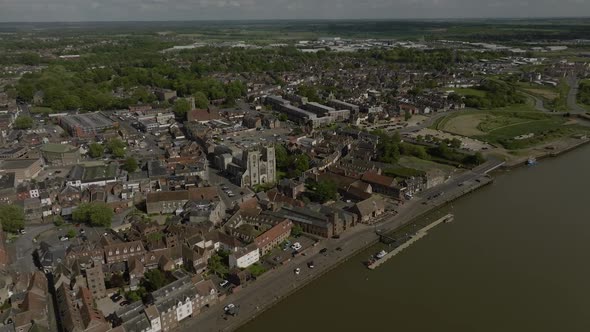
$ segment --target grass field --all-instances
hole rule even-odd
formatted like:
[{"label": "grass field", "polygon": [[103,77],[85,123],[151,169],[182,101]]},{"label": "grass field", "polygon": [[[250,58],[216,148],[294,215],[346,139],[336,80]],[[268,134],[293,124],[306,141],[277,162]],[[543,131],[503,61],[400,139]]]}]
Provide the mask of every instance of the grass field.
[{"label": "grass field", "polygon": [[574,121],[570,121],[566,118],[550,115],[535,111],[526,111],[527,107],[522,105],[519,107],[512,107],[487,111],[477,111],[452,114],[435,123],[434,127],[439,130],[473,138],[510,149],[519,149],[533,146],[564,137],[571,136],[577,133],[590,133],[590,128],[577,125]]},{"label": "grass field", "polygon": [[427,172],[434,169],[438,170],[444,174],[449,176],[453,172],[455,168],[451,166],[438,163],[426,160],[425,160],[410,156],[402,156],[399,161],[398,164],[404,167],[411,168]]}]

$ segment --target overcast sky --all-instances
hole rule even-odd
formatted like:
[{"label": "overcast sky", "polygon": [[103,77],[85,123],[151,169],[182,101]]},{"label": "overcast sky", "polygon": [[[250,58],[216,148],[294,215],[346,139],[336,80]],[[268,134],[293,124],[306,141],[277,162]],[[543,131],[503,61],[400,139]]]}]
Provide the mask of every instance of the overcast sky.
[{"label": "overcast sky", "polygon": [[500,17],[537,17],[586,16],[590,15],[590,0],[0,0],[0,22],[31,21],[112,21],[163,20],[250,19],[300,19],[379,18],[465,18]]}]

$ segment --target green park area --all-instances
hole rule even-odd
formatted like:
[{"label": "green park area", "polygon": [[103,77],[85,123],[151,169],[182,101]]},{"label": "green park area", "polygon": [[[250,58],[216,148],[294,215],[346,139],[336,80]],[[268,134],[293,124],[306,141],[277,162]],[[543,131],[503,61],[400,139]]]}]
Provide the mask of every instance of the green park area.
[{"label": "green park area", "polygon": [[527,148],[578,134],[590,132],[590,128],[579,125],[575,121],[563,116],[552,115],[530,110],[528,104],[490,110],[481,110],[457,113],[449,115],[439,120],[433,125],[434,129],[440,130],[463,136],[470,137],[512,150]]}]

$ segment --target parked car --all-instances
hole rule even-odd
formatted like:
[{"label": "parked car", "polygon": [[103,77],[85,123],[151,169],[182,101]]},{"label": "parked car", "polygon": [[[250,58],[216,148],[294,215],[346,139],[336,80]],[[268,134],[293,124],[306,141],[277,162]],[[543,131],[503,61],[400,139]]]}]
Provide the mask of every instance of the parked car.
[{"label": "parked car", "polygon": [[121,304],[118,305],[122,306],[129,305],[130,303],[130,302],[126,300],[119,303]]},{"label": "parked car", "polygon": [[236,307],[235,306],[233,303],[231,303],[229,304],[228,305],[224,307],[224,311],[226,311],[226,312]]},{"label": "parked car", "polygon": [[113,302],[117,302],[122,299],[122,296],[119,294],[114,295],[116,296],[111,297],[111,298]]},{"label": "parked car", "polygon": [[228,280],[224,280],[219,283],[220,287],[224,287],[228,285],[229,283],[229,281]]},{"label": "parked car", "polygon": [[340,247],[337,247],[336,250],[337,251],[341,251],[344,250]]},{"label": "parked car", "polygon": [[310,269],[313,269],[315,266],[313,261],[309,261],[311,262],[307,262],[309,263],[307,264]]},{"label": "parked car", "polygon": [[292,249],[297,251],[301,249],[302,247],[300,243],[299,242],[295,242],[291,247]]},{"label": "parked car", "polygon": [[66,241],[70,239],[66,236],[60,236],[59,239],[61,241]]},{"label": "parked car", "polygon": [[328,249],[327,248],[323,248],[318,252],[322,254],[323,254],[327,253]]},{"label": "parked car", "polygon": [[298,275],[299,275],[301,270],[299,269],[301,268],[296,268],[294,271],[295,274]]}]

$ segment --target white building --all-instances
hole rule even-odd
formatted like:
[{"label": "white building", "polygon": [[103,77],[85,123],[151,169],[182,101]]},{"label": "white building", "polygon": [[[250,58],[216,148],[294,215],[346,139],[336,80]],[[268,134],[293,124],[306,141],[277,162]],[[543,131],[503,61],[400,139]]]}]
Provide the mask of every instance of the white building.
[{"label": "white building", "polygon": [[250,245],[241,249],[229,255],[229,264],[230,268],[236,267],[241,268],[246,268],[260,260],[260,253],[259,249],[254,245]]}]

